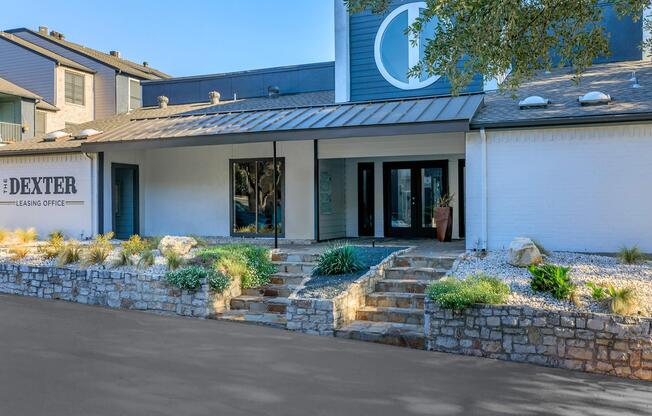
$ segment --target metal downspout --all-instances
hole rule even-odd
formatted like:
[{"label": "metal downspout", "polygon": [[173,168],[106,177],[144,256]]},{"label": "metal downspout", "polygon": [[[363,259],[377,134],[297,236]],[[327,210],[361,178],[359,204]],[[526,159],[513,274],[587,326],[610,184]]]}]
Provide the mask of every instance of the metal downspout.
[{"label": "metal downspout", "polygon": [[482,225],[481,230],[481,237],[480,248],[485,252],[488,248],[488,169],[487,165],[488,161],[487,154],[487,137],[485,129],[481,127],[480,131],[481,141],[481,159],[482,163],[481,176],[481,213],[482,217],[481,222]]}]

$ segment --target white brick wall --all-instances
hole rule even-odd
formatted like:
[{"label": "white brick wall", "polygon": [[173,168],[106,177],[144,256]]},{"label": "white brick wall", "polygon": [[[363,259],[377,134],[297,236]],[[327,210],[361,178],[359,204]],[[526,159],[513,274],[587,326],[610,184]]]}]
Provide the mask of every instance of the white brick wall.
[{"label": "white brick wall", "polygon": [[[56,70],[56,105],[61,111],[48,113],[47,126],[47,132],[64,129],[67,123],[78,124],[94,120],[94,85],[93,74],[86,73],[59,66]],[[65,102],[65,71],[73,72],[85,76],[85,106]]]},{"label": "white brick wall", "polygon": [[[505,248],[513,237],[523,235],[538,239],[549,249],[600,252],[615,252],[624,245],[637,245],[645,251],[652,252],[652,194],[649,184],[652,173],[652,126],[640,125],[619,125],[621,126],[541,129],[510,131],[487,131],[487,159],[488,187],[487,224],[489,249]],[[467,137],[467,248],[474,248],[482,237],[481,142],[479,133],[469,133]]]}]

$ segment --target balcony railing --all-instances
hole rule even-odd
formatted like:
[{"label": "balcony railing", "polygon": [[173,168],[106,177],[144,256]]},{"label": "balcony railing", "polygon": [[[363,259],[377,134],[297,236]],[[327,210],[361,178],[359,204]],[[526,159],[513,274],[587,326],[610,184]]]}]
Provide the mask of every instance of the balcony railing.
[{"label": "balcony railing", "polygon": [[14,142],[21,141],[22,137],[22,126],[18,124],[0,122],[0,143],[5,142]]}]

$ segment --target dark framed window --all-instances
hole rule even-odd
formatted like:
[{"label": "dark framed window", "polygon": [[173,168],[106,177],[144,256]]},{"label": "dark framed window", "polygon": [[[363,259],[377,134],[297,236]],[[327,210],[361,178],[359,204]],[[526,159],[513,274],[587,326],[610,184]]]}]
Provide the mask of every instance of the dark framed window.
[{"label": "dark framed window", "polygon": [[69,71],[65,71],[65,99],[66,103],[70,103],[80,105],[85,105],[85,79],[83,75]]},{"label": "dark framed window", "polygon": [[[273,160],[271,158],[265,159],[247,159],[231,160],[230,167],[231,199],[231,234],[241,236],[274,236],[274,214],[276,211],[276,220],[279,236],[284,236],[284,158],[277,158],[276,171],[276,186],[274,187],[274,176]],[[276,208],[274,204],[274,188],[276,191]]]},{"label": "dark framed window", "polygon": [[129,109],[131,110],[139,108],[142,106],[142,93],[140,84],[139,80],[131,79],[129,81]]}]

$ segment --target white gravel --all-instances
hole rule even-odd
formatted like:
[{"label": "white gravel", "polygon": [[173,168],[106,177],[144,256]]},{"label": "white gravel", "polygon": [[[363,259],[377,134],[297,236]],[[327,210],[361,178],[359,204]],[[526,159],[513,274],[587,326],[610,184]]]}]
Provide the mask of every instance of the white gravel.
[{"label": "white gravel", "polygon": [[637,294],[640,306],[640,314],[644,316],[652,316],[652,262],[647,262],[633,265],[621,264],[617,258],[605,256],[563,252],[554,252],[545,258],[546,262],[571,268],[570,277],[577,286],[577,292],[579,300],[577,304],[567,301],[560,301],[547,294],[533,292],[530,286],[531,275],[527,269],[514,267],[507,263],[507,251],[483,253],[467,252],[457,259],[449,274],[461,278],[475,274],[482,273],[502,279],[510,287],[512,292],[507,299],[508,304],[521,305],[558,310],[606,312],[605,305],[591,299],[591,292],[585,283],[590,282],[600,285],[612,285],[617,288],[632,287]]},{"label": "white gravel", "polygon": [[[154,249],[155,261],[153,266],[146,268],[137,268],[138,256],[133,257],[134,266],[115,266],[116,261],[119,257],[120,248],[115,248],[103,264],[95,264],[87,266],[81,263],[67,264],[65,268],[96,270],[108,270],[120,272],[136,273],[152,275],[157,275],[164,274],[168,271],[166,258],[157,250]],[[39,253],[38,246],[44,243],[33,243],[29,245],[30,249],[30,255],[19,261],[15,261],[12,257],[8,246],[0,247],[0,263],[14,263],[37,267],[57,267],[57,259],[48,259]],[[182,258],[187,262],[195,258],[196,254],[199,249],[195,248],[187,255]],[[82,242],[81,245],[87,245],[89,242]]]}]

